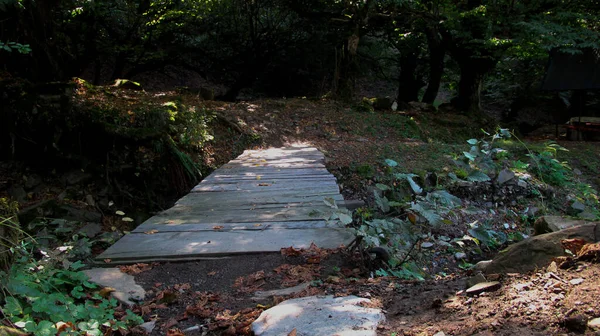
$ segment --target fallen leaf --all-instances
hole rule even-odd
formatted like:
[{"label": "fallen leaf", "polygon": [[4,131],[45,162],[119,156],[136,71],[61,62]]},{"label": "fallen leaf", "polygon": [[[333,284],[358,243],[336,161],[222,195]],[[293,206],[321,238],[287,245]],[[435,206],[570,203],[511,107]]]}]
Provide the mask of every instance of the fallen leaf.
[{"label": "fallen leaf", "polygon": [[166,334],[168,336],[185,336],[185,334],[179,329],[175,328],[173,329],[169,329]]},{"label": "fallen leaf", "polygon": [[261,176],[259,175],[257,176],[256,177],[257,180],[261,180]]},{"label": "fallen leaf", "polygon": [[116,289],[109,287],[105,287],[99,291],[99,294],[102,298],[107,299],[109,298],[110,294],[111,293],[116,291]]},{"label": "fallen leaf", "polygon": [[115,212],[115,214],[120,216],[124,216],[126,214],[122,211],[119,210]]},{"label": "fallen leaf", "polygon": [[297,332],[295,327],[289,334],[288,332],[288,336],[297,336]]},{"label": "fallen leaf", "polygon": [[216,231],[221,230],[225,227],[223,226],[213,226],[213,230],[218,230]]},{"label": "fallen leaf", "polygon": [[564,249],[568,249],[570,251],[575,255],[578,255],[579,251],[588,243],[584,240],[579,238],[576,238],[572,239],[562,239],[561,244]]},{"label": "fallen leaf", "polygon": [[164,328],[167,329],[169,329],[178,324],[179,322],[178,320],[174,318],[170,318],[165,324]]},{"label": "fallen leaf", "polygon": [[146,232],[144,232],[144,233],[149,235],[158,233],[159,231],[155,229],[151,229],[153,230],[150,230]]},{"label": "fallen leaf", "polygon": [[297,249],[292,246],[289,246],[291,247],[281,249],[281,254],[285,256],[298,256],[302,254],[302,250],[301,249]]},{"label": "fallen leaf", "polygon": [[110,263],[113,261],[110,259],[104,259],[103,261],[106,263]]},{"label": "fallen leaf", "polygon": [[212,271],[206,274],[209,276],[213,276],[217,274],[217,272],[216,271]]},{"label": "fallen leaf", "polygon": [[255,224],[253,226],[255,227],[259,227],[263,225],[260,223]]},{"label": "fallen leaf", "polygon": [[272,184],[266,183],[259,183],[258,186],[269,186]]}]

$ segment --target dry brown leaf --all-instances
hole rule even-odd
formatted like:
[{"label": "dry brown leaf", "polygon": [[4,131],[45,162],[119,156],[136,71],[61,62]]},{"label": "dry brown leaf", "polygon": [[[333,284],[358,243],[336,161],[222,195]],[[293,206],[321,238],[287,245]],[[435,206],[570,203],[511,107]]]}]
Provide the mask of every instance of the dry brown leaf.
[{"label": "dry brown leaf", "polygon": [[145,232],[144,233],[149,235],[158,233],[159,231],[155,229],[150,230]]},{"label": "dry brown leaf", "polygon": [[593,261],[600,261],[600,243],[596,243],[592,244],[587,244],[583,246],[579,252],[578,251],[577,258],[578,260]]},{"label": "dry brown leaf", "polygon": [[225,227],[223,226],[213,226],[213,230],[217,230],[215,231],[221,230]]},{"label": "dry brown leaf", "polygon": [[103,261],[106,263],[110,263],[113,261],[110,259],[104,259]]},{"label": "dry brown leaf", "polygon": [[570,251],[575,255],[578,255],[579,251],[583,248],[583,246],[587,244],[588,243],[584,240],[579,238],[576,238],[572,239],[562,239],[561,244],[564,249],[568,249]]},{"label": "dry brown leaf", "polygon": [[289,334],[288,332],[288,336],[297,336],[297,331],[295,327]]},{"label": "dry brown leaf", "polygon": [[212,271],[206,274],[209,276],[213,276],[217,274],[217,272],[216,271]]},{"label": "dry brown leaf", "polygon": [[260,183],[257,185],[263,187],[266,186],[271,186],[271,184],[267,183]]},{"label": "dry brown leaf", "polygon": [[182,330],[175,328],[171,329],[169,329],[166,334],[168,336],[185,336],[185,335]]},{"label": "dry brown leaf", "polygon": [[302,250],[301,249],[297,249],[292,246],[289,246],[291,247],[281,249],[281,254],[285,256],[298,256],[302,254]]},{"label": "dry brown leaf", "polygon": [[99,291],[99,294],[102,298],[107,299],[109,298],[110,294],[111,293],[116,291],[116,289],[109,287],[105,287]]}]

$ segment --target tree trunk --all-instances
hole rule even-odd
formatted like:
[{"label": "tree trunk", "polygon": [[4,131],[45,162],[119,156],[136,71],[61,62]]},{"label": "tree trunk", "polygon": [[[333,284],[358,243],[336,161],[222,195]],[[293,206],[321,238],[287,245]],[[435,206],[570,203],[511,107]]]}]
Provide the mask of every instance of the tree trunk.
[{"label": "tree trunk", "polygon": [[404,54],[400,59],[400,67],[399,86],[397,98],[398,102],[405,102],[418,101],[418,95],[419,91],[422,86],[422,82],[416,77],[417,61],[417,55],[412,53],[408,54]]},{"label": "tree trunk", "polygon": [[483,69],[475,67],[472,63],[467,62],[463,62],[459,64],[461,71],[461,75],[458,90],[458,95],[452,102],[454,106],[470,115],[478,114],[481,111],[480,96],[484,75],[487,71],[482,71]]},{"label": "tree trunk", "polygon": [[335,97],[342,100],[350,100],[353,95],[357,66],[356,61],[356,56],[360,38],[356,32],[348,38],[338,52],[336,50],[336,67],[333,80],[332,91]]},{"label": "tree trunk", "polygon": [[427,29],[426,31],[429,53],[429,80],[428,85],[422,100],[423,103],[433,104],[439,91],[444,70],[444,60],[446,51],[436,26]]}]

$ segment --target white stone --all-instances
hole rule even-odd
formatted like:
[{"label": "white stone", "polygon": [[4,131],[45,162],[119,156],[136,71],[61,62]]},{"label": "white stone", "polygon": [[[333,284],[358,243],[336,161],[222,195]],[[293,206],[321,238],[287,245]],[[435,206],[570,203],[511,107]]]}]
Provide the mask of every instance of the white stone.
[{"label": "white stone", "polygon": [[143,300],[146,294],[145,290],[140,286],[135,283],[133,276],[123,273],[117,268],[95,268],[82,271],[89,277],[90,281],[104,287],[109,287],[116,290],[110,293],[114,298],[123,303],[132,306],[135,304],[132,300],[137,301]]},{"label": "white stone", "polygon": [[385,317],[381,309],[361,307],[362,302],[370,303],[370,300],[353,296],[335,298],[331,296],[321,297],[313,296],[284,301],[278,305],[263,312],[257,320],[252,323],[252,330],[256,336],[288,335],[295,328],[298,335],[309,336],[334,335],[357,336],[364,336],[377,335],[376,329],[379,323],[383,321]]}]

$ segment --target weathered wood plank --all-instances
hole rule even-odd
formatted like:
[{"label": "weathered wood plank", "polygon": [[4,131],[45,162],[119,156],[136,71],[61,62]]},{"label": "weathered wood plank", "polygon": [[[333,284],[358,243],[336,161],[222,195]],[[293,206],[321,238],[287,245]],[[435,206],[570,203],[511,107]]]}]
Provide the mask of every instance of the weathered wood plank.
[{"label": "weathered wood plank", "polygon": [[320,203],[326,198],[332,198],[337,201],[343,201],[343,197],[337,192],[324,193],[316,192],[311,192],[304,194],[277,191],[275,192],[257,192],[251,193],[247,192],[243,193],[234,192],[212,193],[192,193],[185,196],[176,202],[175,205],[210,204],[219,204],[227,206],[229,204],[282,204],[295,203],[303,202]]},{"label": "weathered wood plank", "polygon": [[342,244],[346,245],[352,241],[353,237],[351,233],[343,229],[323,228],[325,229],[311,229],[297,230],[277,229],[258,231],[235,230],[224,232],[170,232],[153,234],[131,233],[122,238],[97,258],[98,262],[109,258],[114,263],[143,259],[147,260],[160,259],[171,257],[196,257],[219,256],[235,254],[271,252],[279,252],[281,248],[292,246],[296,248],[308,248],[313,242],[318,246],[324,248],[336,248]]},{"label": "weathered wood plank", "polygon": [[334,183],[324,183],[304,184],[287,184],[277,183],[273,184],[267,183],[261,185],[261,183],[255,183],[251,184],[200,184],[193,188],[191,192],[214,192],[237,191],[243,191],[254,192],[272,190],[270,191],[279,190],[288,190],[292,189],[300,192],[313,191],[318,190],[322,192],[339,192],[339,187]]},{"label": "weathered wood plank", "polygon": [[331,209],[325,206],[321,207],[291,208],[281,208],[226,211],[222,210],[208,211],[197,210],[192,206],[190,207],[179,207],[169,209],[149,219],[144,223],[155,224],[195,224],[219,222],[224,223],[257,223],[275,221],[300,221],[321,220],[331,214]]},{"label": "weathered wood plank", "polygon": [[215,231],[220,232],[236,230],[240,230],[263,231],[269,229],[287,229],[291,230],[296,229],[310,229],[332,227],[337,228],[336,226],[328,225],[326,221],[322,220],[316,220],[314,221],[297,221],[277,222],[255,223],[222,223],[218,222],[214,223],[194,224],[148,224],[140,226],[132,231],[134,233],[152,233],[154,229],[158,232],[183,232],[206,231]]}]

